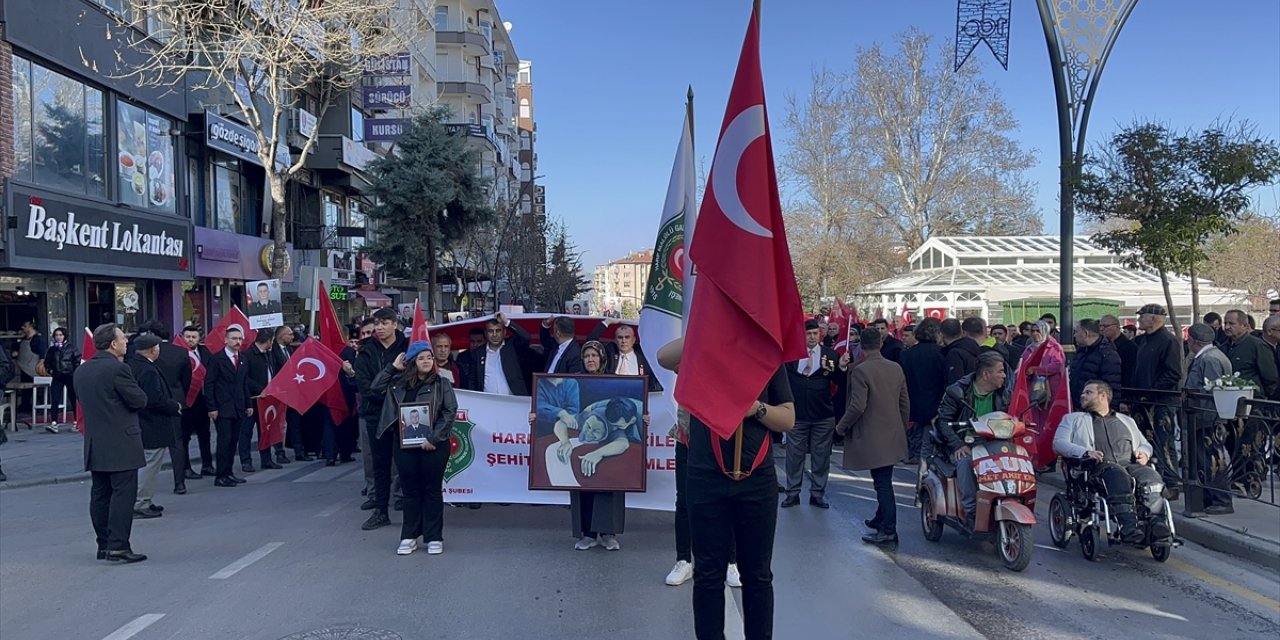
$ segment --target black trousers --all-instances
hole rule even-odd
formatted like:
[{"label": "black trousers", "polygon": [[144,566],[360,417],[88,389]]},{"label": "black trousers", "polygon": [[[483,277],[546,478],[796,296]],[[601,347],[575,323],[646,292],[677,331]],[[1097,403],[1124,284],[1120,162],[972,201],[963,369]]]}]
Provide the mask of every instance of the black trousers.
[{"label": "black trousers", "polygon": [[[688,447],[682,443],[677,442],[675,454],[676,496],[674,525],[676,542],[677,561],[693,562],[691,528],[690,516],[687,504],[687,467]],[[729,563],[737,563],[736,544],[731,535],[729,546]]]},{"label": "black trousers", "polygon": [[433,452],[420,449],[402,449],[396,444],[392,455],[400,475],[400,484],[403,495],[403,518],[401,539],[414,539],[421,535],[424,542],[442,541],[444,503],[442,492],[444,473],[448,461],[450,448],[448,442],[439,444]]},{"label": "black trousers", "polygon": [[[214,466],[211,446],[210,427],[210,420],[204,410],[197,407],[182,413],[182,432],[181,447],[184,452],[188,450],[190,441],[193,435],[197,438],[201,458],[202,470],[211,470]],[[183,460],[187,469],[191,466],[188,457],[184,455]]]},{"label": "black trousers", "polygon": [[738,569],[741,574],[745,639],[772,639],[774,602],[771,565],[777,517],[777,478],[773,465],[764,465],[751,476],[741,481],[733,481],[717,470],[689,469],[686,482],[694,559],[694,578],[693,603],[696,639],[701,640],[724,640],[725,576],[730,556],[731,541],[736,540]]},{"label": "black trousers", "polygon": [[873,518],[874,521],[880,524],[879,531],[887,535],[896,534],[896,501],[892,484],[892,479],[894,467],[891,465],[870,470],[877,499],[877,510]]},{"label": "black trousers", "polygon": [[215,423],[217,434],[216,464],[215,473],[218,478],[233,477],[233,464],[237,451],[240,432],[244,417],[243,415],[225,416],[220,414]]},{"label": "black trousers", "polygon": [[138,488],[138,470],[129,470],[114,472],[92,471],[92,480],[90,510],[91,521],[95,532],[98,549],[110,551],[131,551],[130,540],[133,518],[133,510]]},{"label": "black trousers", "polygon": [[[398,437],[395,429],[389,428],[381,437],[377,437],[378,419],[365,419],[365,427],[368,432],[368,436],[373,466],[374,480],[374,493],[373,497],[378,510],[386,512],[388,508],[391,486],[391,467],[393,460],[393,451],[398,448]],[[404,482],[402,477],[400,486],[403,492]]]},{"label": "black trousers", "polygon": [[175,486],[185,483],[184,473],[190,464],[187,445],[189,440],[183,438],[183,428],[181,419],[176,418],[172,420],[173,443],[169,447],[170,457]]}]

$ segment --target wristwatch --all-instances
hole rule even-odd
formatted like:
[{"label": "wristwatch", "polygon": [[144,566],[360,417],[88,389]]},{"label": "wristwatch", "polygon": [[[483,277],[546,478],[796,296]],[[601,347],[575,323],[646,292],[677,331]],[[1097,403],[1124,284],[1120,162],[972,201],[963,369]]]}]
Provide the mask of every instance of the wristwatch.
[{"label": "wristwatch", "polygon": [[762,420],[767,413],[767,405],[761,402],[759,407],[754,414],[754,418],[757,420]]}]

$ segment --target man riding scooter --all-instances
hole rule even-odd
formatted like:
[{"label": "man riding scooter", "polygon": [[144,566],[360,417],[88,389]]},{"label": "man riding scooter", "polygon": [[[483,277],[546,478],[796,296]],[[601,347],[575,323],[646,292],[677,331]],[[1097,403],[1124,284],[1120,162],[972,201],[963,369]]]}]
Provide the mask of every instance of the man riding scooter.
[{"label": "man riding scooter", "polygon": [[[1083,461],[1088,471],[1101,480],[1107,491],[1106,499],[1109,509],[1119,523],[1121,537],[1126,543],[1141,544],[1146,539],[1134,509],[1134,480],[1138,496],[1143,494],[1148,513],[1162,515],[1164,502],[1161,494],[1163,483],[1160,474],[1149,465],[1153,448],[1129,416],[1116,413],[1110,407],[1114,392],[1110,385],[1102,381],[1094,380],[1086,384],[1080,398],[1081,411],[1065,415],[1053,440],[1053,450],[1064,458]],[[1152,540],[1166,538],[1170,533],[1162,518],[1157,518],[1152,521]]]},{"label": "man riding scooter", "polygon": [[968,421],[975,417],[998,411],[1008,411],[1012,393],[1005,385],[1007,377],[1004,359],[997,352],[987,351],[980,354],[976,371],[961,378],[946,389],[939,407],[935,425],[938,433],[956,464],[956,482],[961,494],[961,500],[966,516],[966,524],[970,530],[974,529],[978,487],[970,448],[955,431],[952,424]]}]

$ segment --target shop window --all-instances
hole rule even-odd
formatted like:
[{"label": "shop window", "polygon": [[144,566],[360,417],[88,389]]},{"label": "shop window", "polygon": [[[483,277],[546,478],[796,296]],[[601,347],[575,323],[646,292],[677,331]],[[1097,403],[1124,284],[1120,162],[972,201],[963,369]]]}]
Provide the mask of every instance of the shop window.
[{"label": "shop window", "polygon": [[117,188],[120,201],[133,206],[147,207],[170,213],[176,211],[175,180],[175,158],[173,138],[170,133],[174,126],[172,121],[142,108],[117,100]]},{"label": "shop window", "polygon": [[105,197],[104,171],[105,159],[103,125],[103,93],[71,78],[16,56],[12,58],[13,74],[12,86],[13,92],[15,178],[80,195]]}]

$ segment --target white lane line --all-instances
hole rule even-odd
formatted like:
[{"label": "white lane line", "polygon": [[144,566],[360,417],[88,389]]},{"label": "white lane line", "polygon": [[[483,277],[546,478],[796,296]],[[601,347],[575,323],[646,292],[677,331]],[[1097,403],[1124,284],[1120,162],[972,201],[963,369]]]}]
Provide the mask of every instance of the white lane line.
[{"label": "white lane line", "polygon": [[134,636],[159,620],[165,616],[165,614],[152,613],[143,615],[133,620],[106,636],[103,640],[126,640]]},{"label": "white lane line", "polygon": [[731,588],[725,585],[725,636],[726,640],[738,640],[744,638],[744,627],[742,615],[738,607]]},{"label": "white lane line", "polygon": [[217,580],[229,578],[250,565],[266,556],[283,545],[283,542],[270,542],[236,561],[209,577],[209,579],[213,579]]},{"label": "white lane line", "polygon": [[331,517],[345,506],[351,502],[351,500],[343,500],[323,510],[315,515],[314,517],[323,518]]}]

